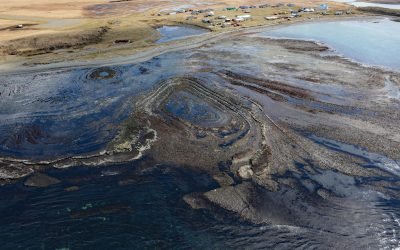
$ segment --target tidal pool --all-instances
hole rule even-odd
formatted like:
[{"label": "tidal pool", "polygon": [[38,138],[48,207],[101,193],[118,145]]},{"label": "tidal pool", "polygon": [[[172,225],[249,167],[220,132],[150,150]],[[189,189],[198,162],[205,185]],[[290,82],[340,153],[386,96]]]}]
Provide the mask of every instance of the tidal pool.
[{"label": "tidal pool", "polygon": [[350,21],[314,22],[288,26],[264,32],[264,35],[275,37],[281,37],[297,39],[308,39],[320,41],[329,45],[338,52],[346,57],[350,58],[362,63],[387,67],[400,70],[400,62],[399,58],[400,52],[400,23],[386,19],[377,19],[379,20]]},{"label": "tidal pool", "polygon": [[155,43],[162,43],[177,40],[182,39],[186,37],[197,35],[199,35],[209,32],[205,29],[197,28],[198,27],[180,26],[163,26],[157,29],[157,31],[161,34],[162,38],[161,38]]}]

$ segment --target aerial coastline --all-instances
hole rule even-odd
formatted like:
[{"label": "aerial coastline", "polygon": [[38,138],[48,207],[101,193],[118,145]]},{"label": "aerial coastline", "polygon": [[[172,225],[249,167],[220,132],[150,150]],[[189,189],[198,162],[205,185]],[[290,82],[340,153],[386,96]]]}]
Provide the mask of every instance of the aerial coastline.
[{"label": "aerial coastline", "polygon": [[357,8],[346,3],[310,1],[292,2],[270,2],[233,0],[229,3],[184,1],[128,1],[34,0],[28,4],[22,0],[16,0],[0,7],[0,206],[1,218],[0,241],[6,249],[26,248],[57,249],[128,249],[136,248],[179,249],[302,249],[306,248],[327,249],[394,249],[400,245],[400,111],[400,75],[398,59],[400,36],[397,10],[377,8]]},{"label": "aerial coastline", "polygon": [[[272,7],[251,9],[251,19],[238,23],[238,27],[231,26],[221,28],[219,16],[225,16],[233,20],[237,16],[246,15],[246,10],[234,5],[225,4],[209,5],[199,7],[195,6],[186,9],[184,13],[174,12],[174,10],[180,10],[179,3],[171,3],[161,10],[150,3],[148,8],[144,11],[137,9],[136,3],[132,5],[129,0],[118,3],[111,2],[103,5],[110,7],[105,9],[99,17],[86,9],[96,8],[96,4],[85,6],[81,12],[77,11],[70,17],[60,19],[51,12],[58,10],[53,5],[47,15],[38,10],[35,17],[35,11],[31,11],[28,17],[23,11],[20,17],[16,11],[14,15],[0,14],[0,49],[2,56],[3,67],[7,62],[40,63],[75,60],[79,58],[83,60],[93,59],[101,57],[105,58],[122,54],[131,54],[153,46],[160,36],[155,28],[167,25],[192,25],[207,29],[215,33],[239,30],[244,28],[262,26],[264,27],[308,21],[315,21],[332,19],[339,20],[369,16],[368,12],[362,12],[351,6],[341,3],[329,2],[329,10],[320,10],[318,2],[302,3],[297,3],[293,6],[286,2]],[[204,9],[213,9],[213,17],[208,18],[214,23],[203,23],[204,13],[193,15],[191,10],[202,10]],[[298,16],[291,16],[291,12],[305,7],[312,7],[314,12],[305,12]],[[127,13],[120,9],[120,4],[127,5],[125,9],[133,12]],[[234,6],[237,10],[223,11],[227,6]],[[269,16],[276,16],[277,20],[265,20]],[[240,4],[250,6],[251,3],[242,2]],[[16,28],[21,24],[25,24],[24,28]],[[13,9],[19,8],[17,2]],[[8,9],[4,6],[3,13]],[[335,15],[338,11],[342,15]]]}]

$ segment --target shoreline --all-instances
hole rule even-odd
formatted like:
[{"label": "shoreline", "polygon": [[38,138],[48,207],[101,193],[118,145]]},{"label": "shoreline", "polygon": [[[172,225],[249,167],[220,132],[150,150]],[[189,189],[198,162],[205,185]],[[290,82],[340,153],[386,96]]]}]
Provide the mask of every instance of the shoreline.
[{"label": "shoreline", "polygon": [[[302,41],[313,42],[319,45],[327,46],[332,54],[326,56],[332,56],[340,58],[367,68],[372,68],[390,72],[400,72],[400,68],[396,68],[377,64],[372,64],[365,62],[358,61],[357,59],[349,57],[342,53],[332,45],[328,42],[325,42],[317,39],[297,38],[281,36],[280,37],[271,35],[259,35],[256,37],[265,37],[270,39],[279,40],[285,40]],[[388,20],[392,20],[388,17],[384,17],[378,16],[380,17],[374,17],[358,18],[343,20],[344,22],[349,21],[363,21]],[[279,25],[279,27],[275,27],[268,30],[276,30],[287,27],[292,26],[296,26],[303,25],[307,23],[314,23],[310,20],[310,21],[292,24],[293,25]],[[338,20],[333,19],[331,20],[321,20],[317,21],[318,23],[331,22],[341,22]]]},{"label": "shoreline", "polygon": [[[89,61],[79,58],[77,60],[57,62],[41,64],[34,63],[30,65],[24,65],[26,60],[17,60],[17,62],[3,62],[0,66],[0,75],[24,73],[29,73],[41,71],[48,71],[74,69],[84,67],[109,66],[118,65],[129,63],[136,63],[145,61],[155,56],[164,54],[170,52],[194,48],[205,44],[211,41],[224,39],[223,35],[233,35],[242,33],[267,31],[295,25],[299,25],[307,23],[320,22],[353,21],[374,20],[387,18],[389,17],[378,15],[376,16],[365,15],[361,16],[356,16],[337,18],[334,17],[302,20],[290,23],[281,23],[269,25],[264,25],[249,27],[245,27],[238,29],[232,30],[211,32],[203,34],[200,36],[195,36],[160,44],[152,44],[139,50],[134,48],[131,55],[115,56],[115,58],[109,59],[108,53],[118,53],[119,48],[113,48],[109,51],[104,51],[100,52],[100,58],[95,58]],[[306,39],[293,39],[299,41],[306,41]],[[203,27],[188,24],[191,26],[202,28]]]}]

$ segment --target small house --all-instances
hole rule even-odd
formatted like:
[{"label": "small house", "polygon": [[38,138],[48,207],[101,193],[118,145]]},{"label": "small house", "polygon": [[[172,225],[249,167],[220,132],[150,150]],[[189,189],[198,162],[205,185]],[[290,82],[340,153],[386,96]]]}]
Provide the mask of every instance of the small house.
[{"label": "small house", "polygon": [[205,16],[206,17],[211,17],[215,15],[213,11],[210,11],[206,13]]},{"label": "small house", "polygon": [[251,15],[237,15],[236,18],[241,18],[239,19],[247,20],[251,19]]},{"label": "small house", "polygon": [[328,4],[320,4],[319,9],[322,10],[328,10],[329,8]]},{"label": "small house", "polygon": [[235,22],[241,22],[245,21],[243,18],[239,17],[235,18],[232,20]]}]

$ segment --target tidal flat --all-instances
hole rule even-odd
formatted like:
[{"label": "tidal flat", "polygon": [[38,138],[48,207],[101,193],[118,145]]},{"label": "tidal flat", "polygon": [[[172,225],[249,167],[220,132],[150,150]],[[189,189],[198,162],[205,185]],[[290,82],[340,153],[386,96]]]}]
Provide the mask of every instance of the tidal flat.
[{"label": "tidal flat", "polygon": [[2,182],[0,205],[2,213],[0,234],[6,248],[56,249],[60,248],[81,249],[168,248],[219,249],[223,248],[330,249],[336,248],[389,249],[398,247],[400,235],[400,111],[400,73],[394,69],[359,63],[336,54],[329,45],[314,41],[264,37],[264,28],[213,35],[211,40],[193,36],[190,47],[178,46],[136,60],[127,58],[94,66],[70,65],[64,67],[51,65],[32,67],[25,70],[1,73],[0,94],[0,175]]}]

